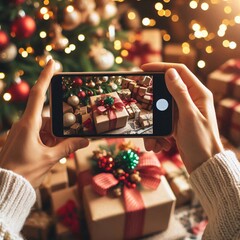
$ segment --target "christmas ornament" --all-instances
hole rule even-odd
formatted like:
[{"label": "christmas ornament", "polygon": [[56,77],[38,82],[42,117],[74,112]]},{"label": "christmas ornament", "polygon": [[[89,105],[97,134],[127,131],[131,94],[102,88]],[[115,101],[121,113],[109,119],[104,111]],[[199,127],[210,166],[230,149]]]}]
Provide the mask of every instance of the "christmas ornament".
[{"label": "christmas ornament", "polygon": [[92,93],[94,92],[89,90],[87,93],[88,96],[93,96],[94,93]]},{"label": "christmas ornament", "polygon": [[104,99],[104,105],[111,106],[114,104],[114,98],[110,96],[106,96]]},{"label": "christmas ornament", "polygon": [[79,103],[79,98],[75,95],[71,95],[73,96],[68,97],[67,101],[69,105],[74,106],[74,107],[78,105]]},{"label": "christmas ornament", "polygon": [[103,76],[101,79],[102,82],[107,82],[109,78],[107,77],[109,76]]},{"label": "christmas ornament", "polygon": [[113,53],[104,48],[100,48],[97,54],[93,56],[93,59],[96,66],[99,70],[107,70],[111,68],[113,66],[114,62],[114,57]]},{"label": "christmas ornament", "polygon": [[82,19],[81,18],[81,13],[71,5],[68,5],[64,10],[64,14],[63,12],[64,19],[62,24],[62,28],[65,30],[69,30],[69,31],[74,29],[80,24]]},{"label": "christmas ornament", "polygon": [[100,22],[100,18],[99,14],[95,11],[91,12],[88,16],[87,21],[91,26],[98,26]]},{"label": "christmas ornament", "polygon": [[19,5],[25,2],[25,0],[10,0],[10,2],[14,4]]},{"label": "christmas ornament", "polygon": [[101,85],[102,83],[103,82],[99,79],[101,78],[97,78],[96,83],[96,85]]},{"label": "christmas ornament", "polygon": [[80,90],[78,94],[78,96],[81,100],[82,99],[86,97],[86,93],[84,91]]},{"label": "christmas ornament", "polygon": [[113,169],[114,165],[114,161],[112,156],[110,155],[106,155],[108,156],[103,156],[98,159],[98,167],[103,170],[107,172],[111,171]]},{"label": "christmas ornament", "polygon": [[111,83],[111,87],[113,91],[116,91],[118,89],[118,85],[115,83]]},{"label": "christmas ornament", "polygon": [[127,150],[120,151],[116,157],[115,161],[117,166],[118,166],[126,171],[133,170],[135,169],[139,162],[139,157],[137,153],[131,149]]},{"label": "christmas ornament", "polygon": [[94,88],[96,84],[95,83],[92,79],[88,84],[88,85],[90,88]]},{"label": "christmas ornament", "polygon": [[83,84],[83,80],[81,78],[77,77],[76,76],[73,80],[74,85],[77,86],[82,86]]},{"label": "christmas ornament", "polygon": [[20,16],[16,18],[13,22],[11,26],[11,34],[12,36],[17,38],[20,39],[28,38],[32,36],[36,29],[36,24],[32,17],[25,15],[27,16]]},{"label": "christmas ornament", "polygon": [[7,91],[11,96],[11,101],[14,101],[25,102],[28,98],[30,90],[30,87],[28,83],[24,81],[17,77],[13,84],[12,83]]},{"label": "christmas ornament", "polygon": [[9,38],[6,32],[2,30],[0,30],[0,50],[4,49],[8,44],[9,42]]},{"label": "christmas ornament", "polygon": [[114,17],[117,13],[117,8],[115,3],[110,2],[106,4],[105,4],[101,10],[100,9],[100,14],[103,19],[108,19]]},{"label": "christmas ornament", "polygon": [[75,123],[76,121],[76,116],[72,113],[65,113],[63,116],[63,123],[64,127],[69,127]]},{"label": "christmas ornament", "polygon": [[136,171],[130,175],[130,180],[135,183],[137,183],[141,182],[141,179],[139,171]]},{"label": "christmas ornament", "polygon": [[93,0],[75,0],[75,5],[80,11],[81,12],[86,11],[88,13],[92,12],[96,7],[95,1]]},{"label": "christmas ornament", "polygon": [[69,41],[68,40],[65,36],[62,35],[62,29],[60,25],[55,23],[53,25],[52,23],[50,37],[52,38],[51,45],[54,50],[61,50],[65,49],[68,45]]},{"label": "christmas ornament", "polygon": [[101,87],[100,85],[97,91],[98,94],[102,94],[104,92],[102,88]]},{"label": "christmas ornament", "polygon": [[6,46],[8,47],[6,47],[2,50],[0,52],[0,62],[5,63],[10,62],[15,59],[15,58],[17,54],[17,49],[15,45],[11,43]]}]

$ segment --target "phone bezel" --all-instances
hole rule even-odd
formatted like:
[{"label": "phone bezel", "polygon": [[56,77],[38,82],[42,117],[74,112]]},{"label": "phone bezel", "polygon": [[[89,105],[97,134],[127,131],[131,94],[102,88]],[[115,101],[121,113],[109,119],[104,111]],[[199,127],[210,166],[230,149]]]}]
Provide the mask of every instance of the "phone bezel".
[{"label": "phone bezel", "polygon": [[156,91],[154,87],[153,88],[153,105],[153,118],[154,116],[153,122],[156,128],[157,123],[155,118],[157,115],[161,117],[161,124],[165,124],[163,128],[161,128],[161,133],[153,134],[107,134],[97,134],[92,135],[88,134],[84,135],[67,135],[67,136],[63,134],[63,122],[62,99],[62,82],[61,80],[63,76],[77,76],[81,75],[88,76],[94,75],[95,76],[115,76],[126,75],[130,76],[137,75],[159,75],[164,76],[164,72],[142,72],[144,71],[122,72],[115,72],[61,72],[57,73],[52,77],[50,87],[50,105],[52,132],[54,136],[59,137],[86,137],[90,138],[109,137],[125,137],[123,138],[132,137],[165,137],[171,135],[173,131],[174,107],[174,100],[167,89],[165,79],[161,85],[164,86],[164,91],[161,91],[163,98],[168,99],[169,104],[169,108],[167,111],[161,112],[157,110],[155,104],[159,96],[156,95]]}]

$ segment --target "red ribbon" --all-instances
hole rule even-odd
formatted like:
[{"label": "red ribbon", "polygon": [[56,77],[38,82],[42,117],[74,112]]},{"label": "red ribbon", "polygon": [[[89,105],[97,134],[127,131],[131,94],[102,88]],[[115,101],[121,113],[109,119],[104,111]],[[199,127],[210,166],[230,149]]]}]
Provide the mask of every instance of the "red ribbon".
[{"label": "red ribbon", "polygon": [[89,131],[92,131],[93,129],[92,119],[90,118],[89,118],[83,122],[83,127],[87,128]]},{"label": "red ribbon", "polygon": [[158,49],[157,51],[152,49],[150,44],[148,43],[142,43],[139,39],[132,44],[130,49],[126,49],[128,50],[128,56],[126,58],[130,61],[134,61],[134,60],[136,57],[140,59],[140,65],[141,65],[148,62],[148,55],[151,54],[155,54],[160,55],[161,53]]},{"label": "red ribbon", "polygon": [[[145,208],[144,203],[142,197],[140,193],[137,189],[129,188],[124,184],[123,191],[124,204],[126,212],[125,227],[124,231],[125,233],[124,239],[131,239],[136,238],[142,236],[143,226],[144,226]],[[139,163],[135,170],[139,171],[141,178],[141,183],[144,187],[149,188],[155,190],[158,186],[160,184],[162,171],[161,169],[161,165],[154,153],[146,153],[140,154]],[[101,173],[94,176],[92,180],[93,187],[96,192],[101,195],[106,195],[109,189],[118,184],[119,180],[115,178],[113,174],[109,173]]]},{"label": "red ribbon", "polygon": [[72,200],[68,200],[64,205],[57,210],[57,215],[59,218],[61,223],[65,226],[70,229],[73,234],[78,235],[80,232],[80,226],[79,219],[77,211],[78,211],[77,207],[74,201]]},{"label": "red ribbon", "polygon": [[132,98],[129,99],[127,99],[123,100],[124,107],[125,106],[130,105],[138,102],[134,99]]}]

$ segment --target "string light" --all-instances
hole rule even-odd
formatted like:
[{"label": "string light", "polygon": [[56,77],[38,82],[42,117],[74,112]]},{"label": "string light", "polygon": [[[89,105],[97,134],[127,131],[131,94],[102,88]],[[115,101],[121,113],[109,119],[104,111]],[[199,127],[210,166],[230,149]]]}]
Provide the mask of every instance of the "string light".
[{"label": "string light", "polygon": [[85,40],[85,36],[83,34],[79,34],[78,37],[79,42],[80,41],[84,41]]},{"label": "string light", "polygon": [[40,38],[46,38],[47,37],[47,33],[45,31],[41,31],[39,34]]},{"label": "string light", "polygon": [[123,62],[123,58],[119,56],[115,58],[115,61],[117,64],[121,64]]},{"label": "string light", "polygon": [[0,73],[0,78],[1,80],[5,78],[5,73],[1,72]]},{"label": "string light", "polygon": [[197,66],[202,69],[203,68],[207,65],[206,64],[204,60],[200,60],[197,62]]},{"label": "string light", "polygon": [[10,93],[4,93],[3,95],[3,99],[6,101],[10,101],[12,97]]}]

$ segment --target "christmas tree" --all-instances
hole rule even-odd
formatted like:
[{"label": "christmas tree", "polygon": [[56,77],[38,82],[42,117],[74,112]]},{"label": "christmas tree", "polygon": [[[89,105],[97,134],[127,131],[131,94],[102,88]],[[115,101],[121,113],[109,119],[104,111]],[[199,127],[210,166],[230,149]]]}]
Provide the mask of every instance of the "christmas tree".
[{"label": "christmas tree", "polygon": [[[120,49],[117,45],[121,45],[119,39],[123,39],[125,35],[121,30],[118,21],[116,17],[117,9],[116,3],[110,0],[76,0],[72,1],[46,0],[42,1],[34,0],[5,0],[0,2],[0,101],[0,131],[9,128],[14,121],[20,116],[26,104],[30,89],[36,80],[41,70],[50,58],[54,58],[56,63],[56,71],[100,71],[115,70],[132,66],[129,62],[123,60],[120,54]],[[96,92],[91,90],[100,87],[93,82],[81,82],[81,94],[90,95]]]}]

